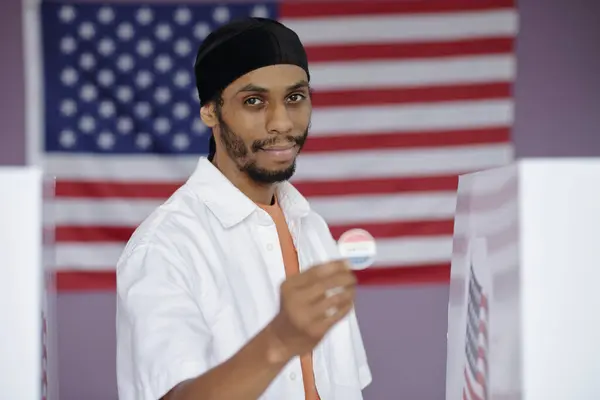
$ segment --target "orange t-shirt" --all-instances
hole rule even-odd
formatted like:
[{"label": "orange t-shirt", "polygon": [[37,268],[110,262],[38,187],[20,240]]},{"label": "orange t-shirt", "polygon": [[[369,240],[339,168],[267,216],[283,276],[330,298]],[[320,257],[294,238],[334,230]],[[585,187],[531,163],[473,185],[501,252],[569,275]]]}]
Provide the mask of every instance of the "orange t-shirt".
[{"label": "orange t-shirt", "polygon": [[[265,205],[259,204],[259,206],[267,212],[273,220],[276,226],[280,243],[286,274],[288,276],[299,273],[299,265],[297,252],[284,215],[276,199],[273,205]],[[315,383],[312,360],[312,352],[300,357],[306,400],[320,400]]]}]

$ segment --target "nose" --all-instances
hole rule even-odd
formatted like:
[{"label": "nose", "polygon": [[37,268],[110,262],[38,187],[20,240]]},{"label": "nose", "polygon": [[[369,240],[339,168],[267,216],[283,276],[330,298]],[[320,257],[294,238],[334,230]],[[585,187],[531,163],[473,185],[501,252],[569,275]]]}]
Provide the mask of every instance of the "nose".
[{"label": "nose", "polygon": [[287,134],[291,132],[293,128],[293,122],[290,117],[287,107],[283,104],[276,104],[271,106],[267,112],[267,131],[272,134]]}]

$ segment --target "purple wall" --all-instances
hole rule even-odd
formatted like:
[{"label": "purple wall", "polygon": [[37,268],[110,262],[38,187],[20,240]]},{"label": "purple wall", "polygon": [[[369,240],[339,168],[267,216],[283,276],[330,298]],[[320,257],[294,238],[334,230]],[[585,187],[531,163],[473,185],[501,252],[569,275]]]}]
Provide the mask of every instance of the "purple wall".
[{"label": "purple wall", "polygon": [[[514,136],[518,156],[600,156],[600,113],[596,114],[600,100],[600,51],[600,25],[596,22],[600,11],[600,2],[593,0],[557,0],[540,5],[538,0],[520,0],[521,28],[518,43],[518,76],[515,90],[516,102],[516,121]],[[445,358],[447,285],[394,288],[364,288],[359,291],[358,312],[374,374],[374,383],[366,392],[366,400],[409,399],[439,400],[444,398],[445,376]],[[115,301],[112,293],[61,294],[58,300],[59,322],[60,380],[61,400],[104,400],[116,397],[114,369],[115,360],[114,323]],[[23,62],[20,0],[3,0],[0,17],[0,49],[4,59],[0,66],[0,118],[2,125],[0,136],[0,165],[25,163]],[[383,314],[388,310],[394,310],[394,314]]]},{"label": "purple wall", "polygon": [[21,0],[3,0],[0,9],[0,54],[4,55],[0,67],[0,165],[19,165],[25,163],[25,118],[24,114],[25,106],[25,87],[23,67],[23,59],[24,55],[23,46],[22,23],[21,25],[22,11]]}]

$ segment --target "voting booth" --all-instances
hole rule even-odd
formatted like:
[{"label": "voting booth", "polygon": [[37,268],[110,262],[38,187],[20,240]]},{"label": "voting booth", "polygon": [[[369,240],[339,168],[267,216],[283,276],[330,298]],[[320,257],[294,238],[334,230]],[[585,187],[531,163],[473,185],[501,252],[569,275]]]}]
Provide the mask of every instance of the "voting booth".
[{"label": "voting booth", "polygon": [[31,167],[0,167],[0,267],[2,271],[0,282],[0,398],[26,400],[58,400],[56,352],[55,283],[53,269],[54,262],[53,247],[54,227],[52,205],[54,182],[52,178],[44,176],[39,169]]},{"label": "voting booth", "polygon": [[594,400],[600,398],[600,159],[526,159],[508,166],[464,175],[459,178],[453,246],[448,321],[446,400],[480,399],[485,400]]}]

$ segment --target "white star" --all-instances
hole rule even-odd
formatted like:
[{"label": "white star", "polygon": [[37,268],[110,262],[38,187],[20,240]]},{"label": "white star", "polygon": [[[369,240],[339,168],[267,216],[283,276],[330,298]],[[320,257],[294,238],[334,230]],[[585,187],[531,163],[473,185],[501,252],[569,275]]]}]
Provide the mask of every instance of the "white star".
[{"label": "white star", "polygon": [[152,144],[152,138],[150,134],[146,133],[139,133],[136,137],[136,146],[143,150],[145,150],[149,148]]},{"label": "white star", "polygon": [[167,133],[172,128],[168,119],[163,117],[160,117],[155,119],[154,124],[154,129],[158,134],[163,135]]},{"label": "white star", "polygon": [[185,150],[189,147],[190,143],[189,136],[184,133],[178,133],[174,135],[173,140],[173,146],[177,149],[181,151]]},{"label": "white star", "polygon": [[181,102],[177,102],[173,108],[173,112],[174,116],[178,119],[184,119],[189,116],[190,112],[189,106],[185,103]]},{"label": "white star", "polygon": [[147,57],[152,54],[154,48],[153,44],[150,40],[146,39],[142,39],[137,43],[136,50],[139,55],[145,57]]},{"label": "white star", "polygon": [[82,23],[81,24],[79,28],[79,34],[83,39],[88,40],[92,39],[94,37],[95,33],[95,29],[94,25],[90,22],[87,21]]},{"label": "white star", "polygon": [[60,8],[59,13],[59,17],[62,22],[67,23],[71,22],[75,19],[76,15],[76,11],[75,11],[74,7],[68,5]]},{"label": "white star", "polygon": [[105,56],[109,56],[110,55],[115,51],[115,46],[116,48],[114,41],[108,38],[104,38],[99,41],[98,46],[98,51],[101,55]]},{"label": "white star", "polygon": [[113,71],[106,69],[102,69],[98,74],[98,80],[101,86],[107,87],[113,84],[115,80],[115,76],[113,72]]},{"label": "white star", "polygon": [[180,56],[182,57],[188,55],[191,51],[192,50],[191,45],[189,40],[185,39],[180,39],[175,42],[175,53]]},{"label": "white star", "polygon": [[92,132],[94,130],[96,126],[95,119],[89,115],[85,115],[85,116],[80,117],[78,126],[81,131],[88,134]]},{"label": "white star", "polygon": [[157,88],[154,94],[155,100],[160,104],[166,104],[171,98],[171,93],[167,87],[160,87],[158,88]]},{"label": "white star", "polygon": [[105,118],[109,118],[115,114],[115,106],[113,102],[105,100],[100,103],[99,107],[99,111],[98,111],[101,116]]},{"label": "white star", "polygon": [[148,87],[152,84],[153,80],[153,75],[148,71],[143,70],[143,71],[138,72],[135,79],[136,80],[136,84],[139,88],[144,89]]},{"label": "white star", "polygon": [[180,70],[175,73],[173,80],[175,85],[181,88],[183,88],[187,87],[190,83],[191,82],[190,75],[187,71],[183,70]]},{"label": "white star", "polygon": [[176,10],[174,14],[174,19],[178,24],[183,25],[189,23],[192,17],[191,12],[188,8],[184,7],[181,7]]},{"label": "white star", "polygon": [[210,27],[207,23],[201,22],[200,22],[196,24],[195,23],[193,33],[196,39],[200,40],[204,40],[210,33],[211,31]]},{"label": "white star", "polygon": [[114,19],[114,13],[113,9],[107,6],[104,6],[99,10],[98,15],[98,20],[102,23],[107,24],[113,21]]},{"label": "white star", "polygon": [[269,16],[269,12],[267,7],[263,5],[258,5],[253,8],[251,15],[252,17],[263,18],[268,18]]},{"label": "white star", "polygon": [[97,95],[97,91],[96,87],[90,84],[86,84],[84,85],[83,85],[80,91],[80,97],[85,101],[90,102],[96,99]]},{"label": "white star", "polygon": [[213,15],[213,19],[217,22],[222,24],[226,22],[230,19],[230,13],[228,8],[223,6],[219,6],[214,10]]},{"label": "white star", "polygon": [[117,129],[120,133],[124,134],[128,134],[132,131],[133,127],[133,121],[131,118],[127,117],[120,117],[117,122]]},{"label": "white star", "polygon": [[163,54],[158,56],[155,60],[155,68],[159,71],[163,73],[164,73],[171,69],[172,65],[172,61],[170,57],[165,54]]},{"label": "white star", "polygon": [[71,36],[67,36],[62,39],[60,43],[61,52],[65,54],[70,54],[75,51],[77,47],[77,43],[75,39]]},{"label": "white star", "polygon": [[68,67],[63,70],[61,74],[61,80],[65,86],[71,86],[73,85],[77,82],[78,78],[78,74],[76,70],[70,67]]},{"label": "white star", "polygon": [[94,55],[90,53],[85,53],[81,55],[80,60],[80,67],[85,70],[90,70],[94,68],[96,64],[96,61]]},{"label": "white star", "polygon": [[130,23],[124,22],[119,25],[117,29],[117,35],[121,40],[126,41],[131,39],[134,35],[134,29],[132,25]]},{"label": "white star", "polygon": [[107,150],[113,147],[115,143],[115,139],[113,134],[112,133],[107,131],[104,131],[99,134],[97,138],[97,142],[98,146],[102,149]]},{"label": "white star", "polygon": [[139,102],[141,103],[137,103],[134,107],[134,111],[135,115],[141,119],[147,118],[151,113],[152,109],[151,110],[151,105],[147,102]]},{"label": "white star", "polygon": [[173,34],[170,25],[163,23],[162,23],[158,25],[157,26],[155,30],[155,34],[157,38],[163,41],[167,41],[171,38]]},{"label": "white star", "polygon": [[77,110],[77,104],[74,100],[70,99],[66,99],[61,102],[60,107],[60,112],[64,115],[68,117],[70,117],[76,114]]},{"label": "white star", "polygon": [[65,148],[69,148],[74,146],[76,142],[76,137],[75,133],[71,130],[63,130],[62,132],[61,130],[59,141],[61,146]]},{"label": "white star", "polygon": [[117,67],[123,72],[127,72],[134,68],[134,60],[132,56],[127,54],[122,54],[117,60]]},{"label": "white star", "polygon": [[126,103],[132,100],[133,96],[133,91],[130,87],[126,86],[121,86],[117,89],[117,93],[116,95],[119,100],[124,103]]},{"label": "white star", "polygon": [[137,11],[136,16],[137,21],[142,25],[147,25],[152,22],[153,18],[154,18],[153,13],[151,9],[147,7],[143,7]]},{"label": "white star", "polygon": [[192,124],[192,130],[197,134],[203,134],[206,130],[206,126],[198,116],[197,118],[195,118]]}]

